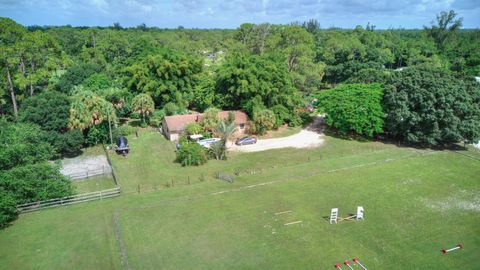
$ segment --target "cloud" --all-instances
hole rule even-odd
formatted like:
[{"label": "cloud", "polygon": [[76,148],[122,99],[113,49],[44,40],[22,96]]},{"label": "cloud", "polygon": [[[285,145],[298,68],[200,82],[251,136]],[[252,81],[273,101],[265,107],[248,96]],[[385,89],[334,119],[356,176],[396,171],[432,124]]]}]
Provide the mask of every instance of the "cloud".
[{"label": "cloud", "polygon": [[342,27],[354,27],[359,24],[364,26],[368,21],[380,28],[396,27],[401,26],[409,28],[420,28],[424,25],[428,25],[440,11],[454,9],[464,18],[464,27],[471,28],[480,27],[480,0],[375,0],[371,1],[359,0],[205,0],[0,0],[0,16],[9,17],[25,25],[57,25],[61,24],[84,25],[111,25],[115,22],[119,22],[125,26],[135,26],[143,22],[150,26],[169,27],[175,27],[181,25],[188,27],[211,28],[236,28],[243,22],[260,23],[265,22],[286,24],[295,21],[301,21],[311,19],[316,19],[324,26],[336,25]]}]

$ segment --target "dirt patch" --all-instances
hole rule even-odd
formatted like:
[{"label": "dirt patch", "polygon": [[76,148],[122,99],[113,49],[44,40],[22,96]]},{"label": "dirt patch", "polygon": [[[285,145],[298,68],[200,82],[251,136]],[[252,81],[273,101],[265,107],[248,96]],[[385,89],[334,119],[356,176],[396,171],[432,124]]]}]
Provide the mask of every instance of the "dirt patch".
[{"label": "dirt patch", "polygon": [[442,211],[455,210],[453,209],[466,210],[471,211],[480,212],[480,193],[476,192],[470,192],[463,190],[456,194],[446,198],[445,200],[439,201],[434,201],[434,202],[426,200],[422,200],[428,207],[434,209]]},{"label": "dirt patch", "polygon": [[105,155],[98,155],[94,156],[82,156],[74,158],[62,159],[62,167],[60,171],[63,175],[69,176],[78,175],[86,175],[91,172],[100,172],[109,173],[111,172],[111,168]]},{"label": "dirt patch", "polygon": [[316,117],[312,123],[306,128],[302,130],[298,133],[290,136],[280,138],[264,139],[259,139],[256,144],[250,145],[238,146],[233,143],[235,142],[229,142],[229,150],[240,152],[255,152],[268,150],[272,149],[287,148],[310,148],[317,147],[323,144],[325,140],[323,135],[324,125],[324,119],[321,117]]}]

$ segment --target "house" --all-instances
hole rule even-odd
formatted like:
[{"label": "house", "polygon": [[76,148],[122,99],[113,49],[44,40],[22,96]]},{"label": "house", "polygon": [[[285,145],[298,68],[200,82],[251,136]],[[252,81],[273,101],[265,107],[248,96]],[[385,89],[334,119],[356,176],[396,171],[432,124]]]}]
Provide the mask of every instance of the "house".
[{"label": "house", "polygon": [[[192,114],[180,115],[168,116],[164,117],[162,124],[163,134],[171,141],[177,141],[180,135],[184,130],[186,126],[191,123],[201,123],[203,118],[203,114],[197,113]],[[246,113],[239,111],[219,111],[218,115],[220,119],[227,120],[230,112],[234,113],[235,119],[235,123],[237,127],[237,134],[243,134],[247,127],[249,119]]]}]

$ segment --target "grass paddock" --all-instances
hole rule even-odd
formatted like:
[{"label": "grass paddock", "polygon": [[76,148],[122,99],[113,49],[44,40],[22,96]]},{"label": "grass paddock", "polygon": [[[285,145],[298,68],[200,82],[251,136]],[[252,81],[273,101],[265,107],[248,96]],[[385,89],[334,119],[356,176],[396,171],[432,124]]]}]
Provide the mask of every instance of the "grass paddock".
[{"label": "grass paddock", "polygon": [[[138,139],[130,138],[131,153],[127,157],[111,156],[124,194],[116,198],[24,214],[11,226],[0,232],[0,269],[123,269],[126,261],[130,269],[333,269],[335,263],[358,256],[369,269],[479,269],[476,265],[480,248],[480,161],[462,154],[479,157],[478,150],[472,149],[461,152],[420,150],[375,142],[357,142],[328,137],[324,146],[316,149],[283,149],[254,153],[230,153],[228,161],[209,161],[205,166],[184,168],[174,162],[174,145],[155,133],[145,132]],[[365,207],[365,220],[329,224],[327,218],[332,207],[339,207],[341,216],[353,213],[358,205]],[[219,171],[235,175],[235,183],[228,183],[212,177]],[[465,243],[465,249],[445,255],[441,255],[440,249],[454,246],[459,243]],[[287,226],[283,224],[293,221],[303,222]],[[275,213],[288,210],[293,212],[281,215]],[[174,178],[174,186],[165,185]]]}]

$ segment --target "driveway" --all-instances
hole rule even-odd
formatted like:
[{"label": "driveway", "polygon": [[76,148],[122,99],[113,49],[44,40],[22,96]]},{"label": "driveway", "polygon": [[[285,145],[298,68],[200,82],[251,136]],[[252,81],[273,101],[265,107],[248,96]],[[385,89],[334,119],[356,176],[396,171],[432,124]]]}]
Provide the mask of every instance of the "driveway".
[{"label": "driveway", "polygon": [[317,147],[323,144],[324,140],[323,131],[324,121],[323,117],[317,116],[311,124],[302,130],[298,133],[290,136],[279,138],[268,139],[258,140],[256,144],[240,146],[235,145],[233,142],[230,143],[229,150],[233,151],[242,152],[255,152],[268,150],[272,149],[287,148],[310,148]]}]

